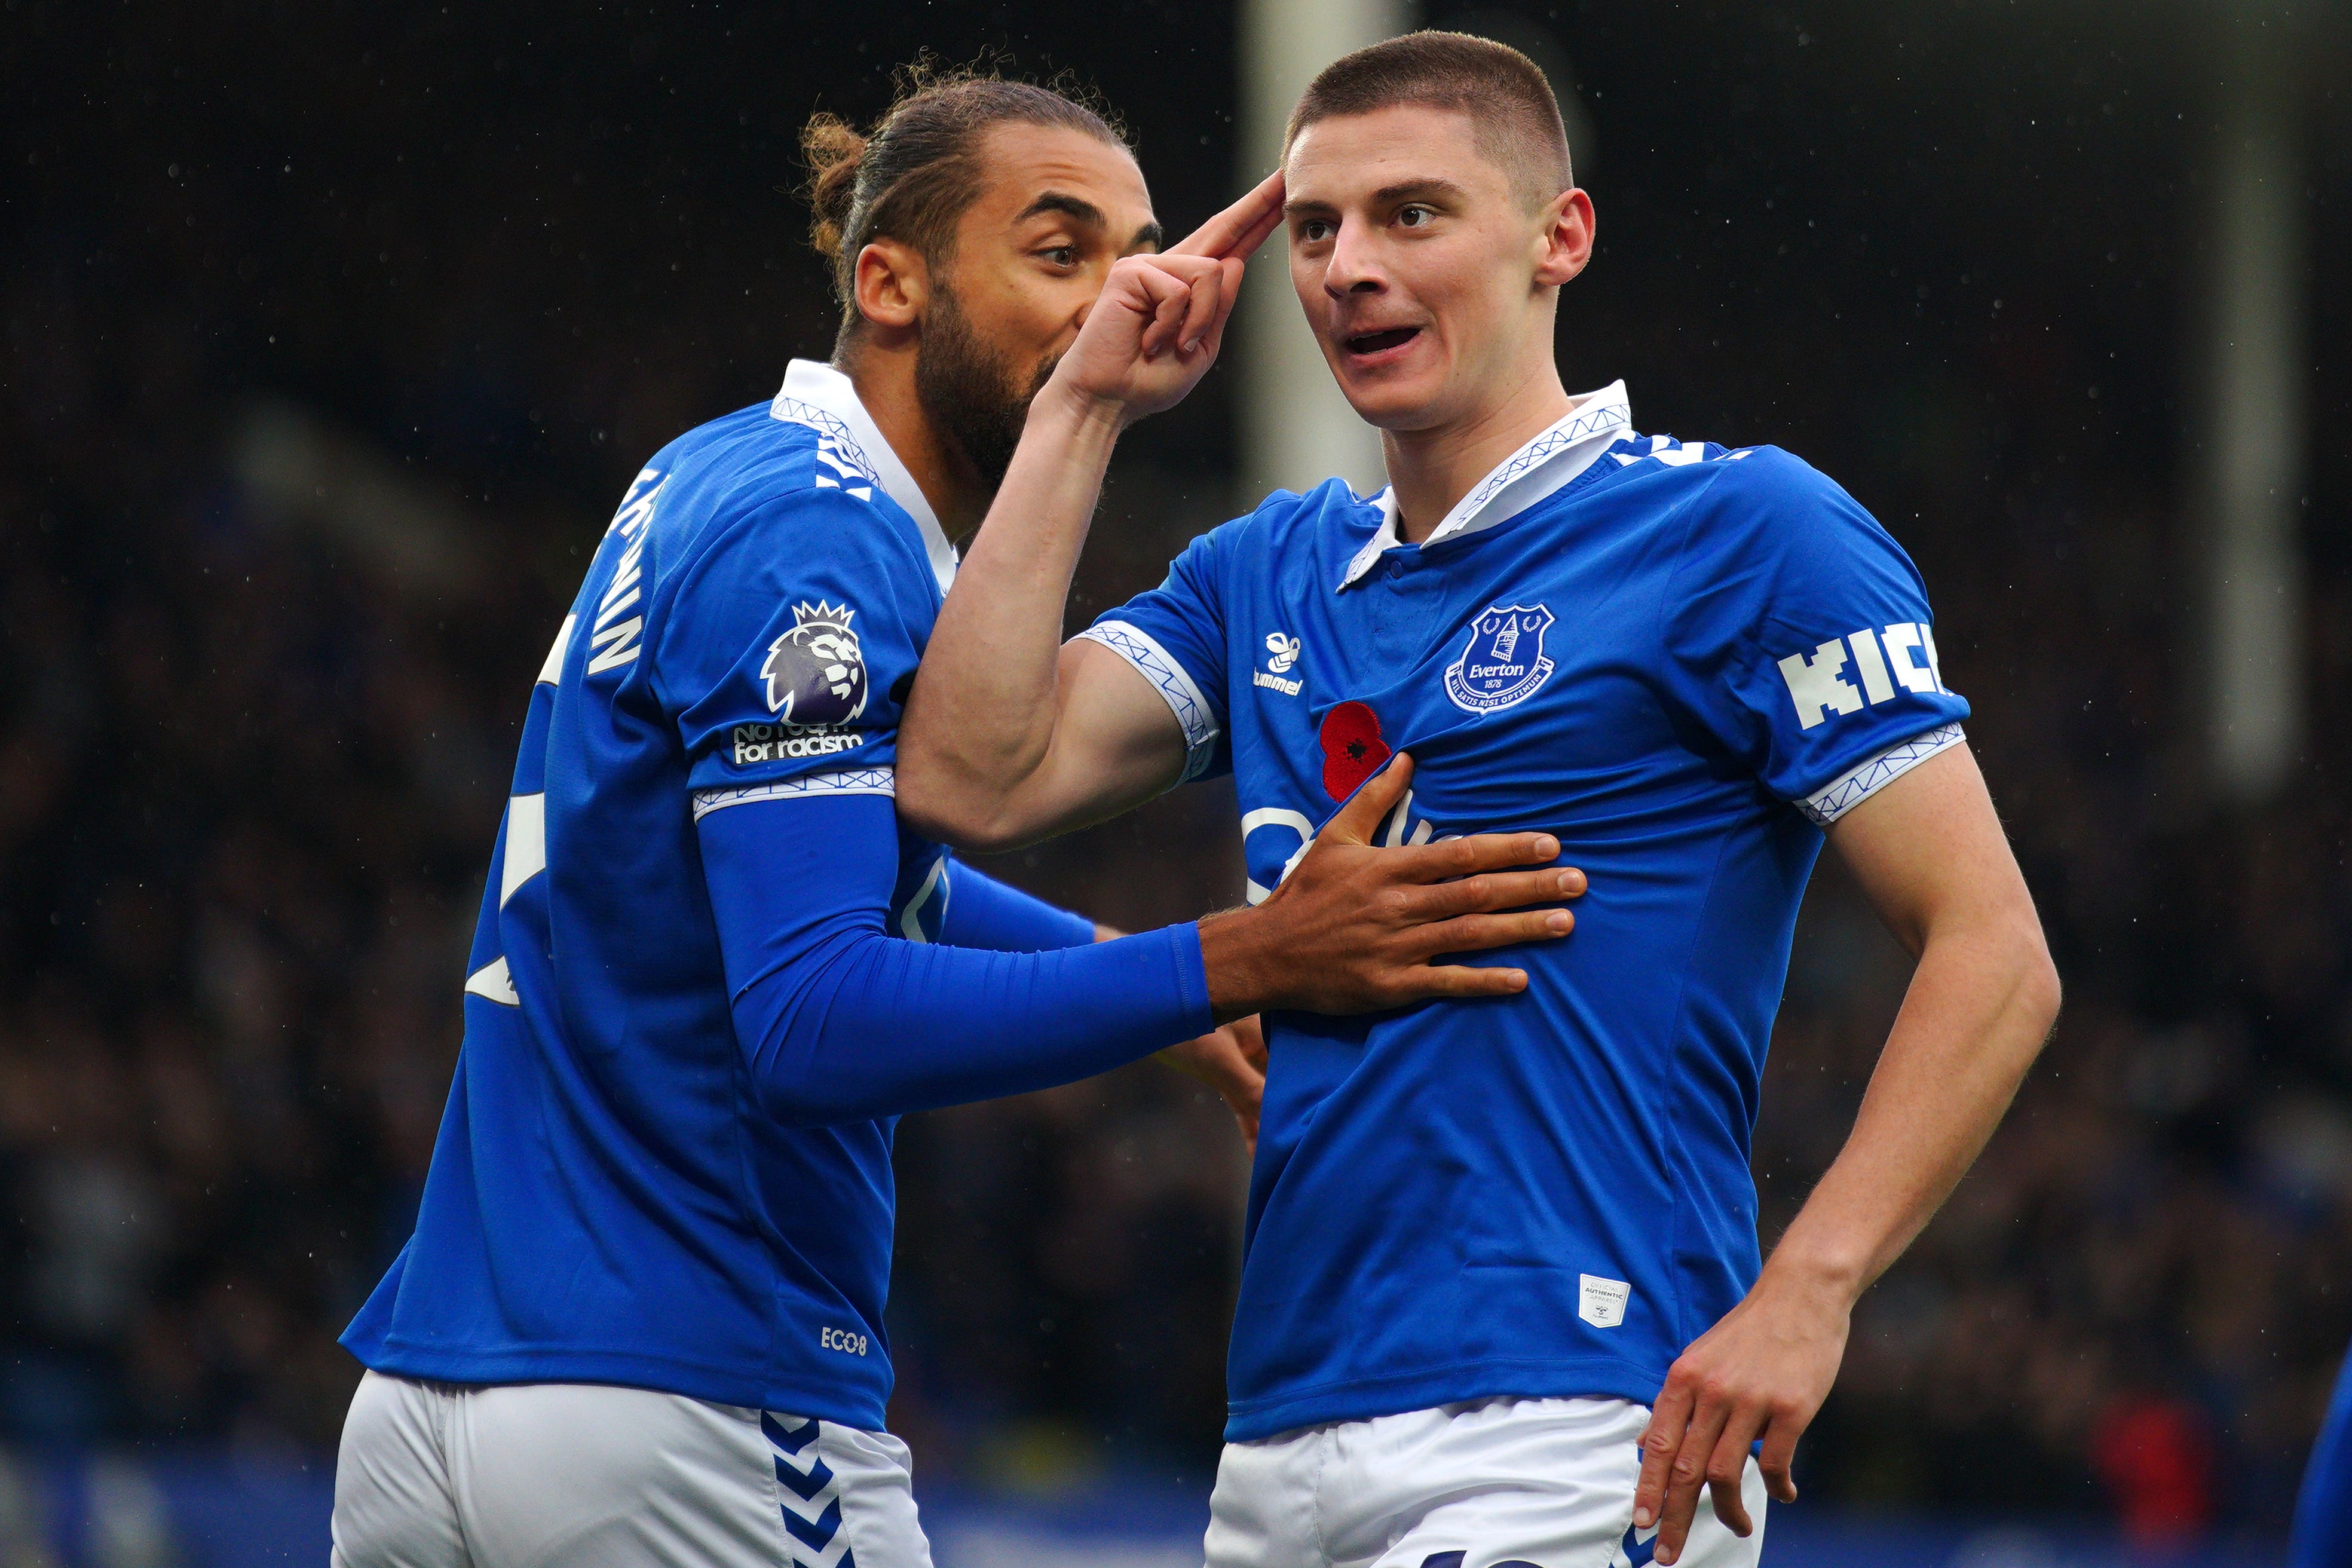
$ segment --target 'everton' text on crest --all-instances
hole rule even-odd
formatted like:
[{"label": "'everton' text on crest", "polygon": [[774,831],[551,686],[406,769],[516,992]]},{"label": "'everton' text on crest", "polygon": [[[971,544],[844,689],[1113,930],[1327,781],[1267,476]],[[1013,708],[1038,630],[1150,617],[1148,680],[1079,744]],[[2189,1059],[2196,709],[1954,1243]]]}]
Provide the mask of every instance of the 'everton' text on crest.
[{"label": "'everton' text on crest", "polygon": [[1491,605],[1472,619],[1470,636],[1460,657],[1444,671],[1446,695],[1457,707],[1474,713],[1484,713],[1515,705],[1533,694],[1556,667],[1543,652],[1545,634],[1556,618],[1547,606]]}]

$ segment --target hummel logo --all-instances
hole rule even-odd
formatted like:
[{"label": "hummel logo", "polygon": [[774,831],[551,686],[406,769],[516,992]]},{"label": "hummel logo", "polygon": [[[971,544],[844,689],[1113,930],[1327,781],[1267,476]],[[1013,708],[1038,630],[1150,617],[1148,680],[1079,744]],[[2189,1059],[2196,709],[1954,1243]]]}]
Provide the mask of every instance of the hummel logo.
[{"label": "hummel logo", "polygon": [[1286,679],[1281,677],[1294,666],[1301,653],[1301,644],[1298,638],[1276,631],[1265,637],[1265,646],[1268,654],[1267,671],[1253,671],[1253,685],[1279,691],[1296,697],[1303,689],[1303,679]]}]

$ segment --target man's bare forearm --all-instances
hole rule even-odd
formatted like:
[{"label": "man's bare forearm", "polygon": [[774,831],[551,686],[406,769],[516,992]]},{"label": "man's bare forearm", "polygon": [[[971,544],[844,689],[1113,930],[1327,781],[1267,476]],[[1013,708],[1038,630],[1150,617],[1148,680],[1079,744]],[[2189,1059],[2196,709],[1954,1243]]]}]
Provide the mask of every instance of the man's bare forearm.
[{"label": "man's bare forearm", "polygon": [[1677,1563],[1703,1487],[1736,1534],[1751,1529],[1740,1488],[1751,1441],[1761,1438],[1760,1467],[1769,1495],[1786,1503],[1797,1496],[1791,1470],[1797,1441],[1828,1394],[1842,1360],[1856,1298],[1916,1237],[1988,1141],[2043,1042],[2058,1009],[2059,989],[2031,899],[1970,752],[1956,745],[1932,756],[1853,808],[1831,829],[1831,841],[1888,928],[1918,962],[1846,1146],[1788,1230],[1748,1296],[1676,1359],[1652,1414],[1635,1498],[1635,1524],[1659,1523],[1655,1562]]},{"label": "man's bare forearm", "polygon": [[1005,800],[1045,764],[1057,726],[1056,676],[1064,605],[1121,422],[1118,408],[1068,395],[1050,383],[1032,405],[1022,442],[933,630],[900,735],[898,763],[900,793],[940,827],[973,828],[994,818]]},{"label": "man's bare forearm", "polygon": [[1712,1491],[1718,1515],[1740,1536],[1753,1528],[1740,1489],[1751,1440],[1762,1438],[1761,1468],[1769,1494],[1786,1503],[1797,1498],[1790,1469],[1797,1440],[1828,1394],[1843,1355],[1855,1299],[1912,1241],[1987,1142],[2055,1017],[2058,986],[2028,902],[2013,912],[1939,921],[1929,930],[1908,992],[1846,1146],[1799,1215],[1746,1298],[1677,1359],[1653,1411],[1635,1500],[1635,1524],[1661,1526],[1654,1558],[1662,1565],[1678,1562],[1702,1486]]},{"label": "man's bare forearm", "polygon": [[1848,1305],[1908,1247],[1979,1153],[2006,1110],[2051,1028],[2058,1005],[2058,983],[2029,910],[2023,917],[1979,919],[1931,932],[1846,1144],[1775,1250],[1766,1273],[1794,1277],[1836,1293]]},{"label": "man's bare forearm", "polygon": [[1086,659],[1073,660],[1075,703],[1057,666],[1063,605],[1113,446],[1126,424],[1181,401],[1214,361],[1248,257],[1280,221],[1283,182],[1276,173],[1164,255],[1131,254],[1115,262],[1077,333],[1032,402],[1023,438],[933,633],[899,735],[898,796],[901,812],[919,827],[954,843],[998,847],[1057,831],[1137,803],[1176,780],[1183,762],[1181,726],[1138,675],[1090,679]]}]

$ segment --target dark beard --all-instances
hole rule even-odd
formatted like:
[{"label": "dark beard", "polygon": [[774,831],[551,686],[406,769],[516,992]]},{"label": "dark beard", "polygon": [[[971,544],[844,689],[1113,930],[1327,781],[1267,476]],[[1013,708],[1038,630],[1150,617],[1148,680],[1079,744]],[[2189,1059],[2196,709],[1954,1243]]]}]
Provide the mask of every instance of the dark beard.
[{"label": "dark beard", "polygon": [[1009,358],[981,342],[951,289],[942,284],[934,294],[934,308],[925,320],[915,368],[918,403],[937,430],[957,446],[982,478],[991,498],[1001,484],[1024,427],[1030,402],[1051,376],[1058,358],[1041,362],[1024,388],[1016,391],[1018,374]]}]

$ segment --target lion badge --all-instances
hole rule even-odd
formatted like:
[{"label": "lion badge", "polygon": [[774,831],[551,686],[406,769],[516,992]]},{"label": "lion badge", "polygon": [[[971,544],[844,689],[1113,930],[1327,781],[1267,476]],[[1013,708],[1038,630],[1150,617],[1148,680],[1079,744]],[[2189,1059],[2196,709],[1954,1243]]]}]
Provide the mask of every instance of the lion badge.
[{"label": "lion badge", "polygon": [[796,731],[845,725],[861,715],[868,694],[867,674],[857,635],[850,628],[856,611],[847,605],[835,607],[821,600],[814,605],[804,603],[793,606],[795,626],[771,644],[761,673],[766,683],[766,702],[782,723]]}]

